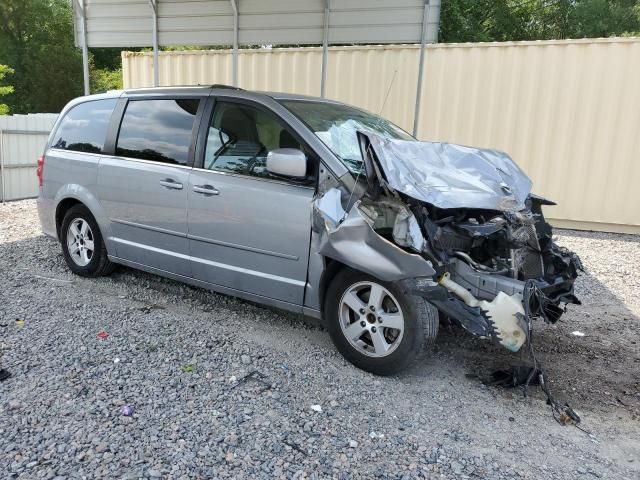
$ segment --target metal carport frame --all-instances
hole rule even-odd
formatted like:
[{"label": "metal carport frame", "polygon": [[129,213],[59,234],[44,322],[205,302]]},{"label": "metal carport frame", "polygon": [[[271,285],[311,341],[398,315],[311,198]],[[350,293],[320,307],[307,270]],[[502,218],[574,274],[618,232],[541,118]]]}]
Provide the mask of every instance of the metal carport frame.
[{"label": "metal carport frame", "polygon": [[81,45],[82,49],[83,69],[84,91],[84,95],[89,95],[90,91],[89,74],[88,49],[86,30],[86,19],[85,0],[75,0],[74,6],[76,4],[80,17],[80,22],[82,42]]},{"label": "metal carport frame", "polygon": [[233,85],[238,87],[238,51],[240,45],[291,44],[322,45],[322,59],[320,95],[325,97],[328,62],[328,45],[335,44],[421,43],[421,48],[417,82],[413,132],[417,133],[424,68],[425,44],[437,43],[441,0],[333,0],[224,0],[73,0],[76,44],[82,48],[85,95],[89,93],[89,74],[88,47],[120,47],[153,46],[153,86],[160,86],[159,49],[161,45],[233,45]]}]

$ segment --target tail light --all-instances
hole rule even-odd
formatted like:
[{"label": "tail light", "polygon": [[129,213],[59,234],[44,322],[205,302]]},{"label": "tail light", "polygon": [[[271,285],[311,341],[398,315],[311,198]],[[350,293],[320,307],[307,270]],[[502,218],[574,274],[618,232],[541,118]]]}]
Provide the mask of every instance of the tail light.
[{"label": "tail light", "polygon": [[37,163],[37,168],[36,173],[38,180],[39,187],[43,187],[43,173],[45,157],[43,154],[42,156],[38,158]]}]

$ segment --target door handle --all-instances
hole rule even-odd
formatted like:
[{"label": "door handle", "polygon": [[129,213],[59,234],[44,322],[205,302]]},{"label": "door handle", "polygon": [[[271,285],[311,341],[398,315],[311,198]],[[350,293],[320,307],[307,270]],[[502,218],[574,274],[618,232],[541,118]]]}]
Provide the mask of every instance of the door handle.
[{"label": "door handle", "polygon": [[158,183],[163,186],[170,189],[175,189],[179,190],[183,189],[183,184],[179,183],[174,180],[170,178],[166,178],[168,179],[162,180]]},{"label": "door handle", "polygon": [[203,194],[208,196],[213,195],[219,195],[220,192],[214,186],[207,184],[203,185],[195,185],[193,186],[193,190],[194,192]]}]

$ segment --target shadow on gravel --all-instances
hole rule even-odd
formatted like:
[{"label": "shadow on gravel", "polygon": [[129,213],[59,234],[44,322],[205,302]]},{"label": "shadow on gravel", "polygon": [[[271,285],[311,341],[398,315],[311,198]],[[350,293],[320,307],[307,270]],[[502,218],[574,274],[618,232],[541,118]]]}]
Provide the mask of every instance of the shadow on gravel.
[{"label": "shadow on gravel", "polygon": [[[589,264],[585,261],[585,271],[578,280],[577,293],[583,302],[582,306],[571,305],[567,313],[555,326],[536,321],[534,344],[537,355],[546,371],[551,390],[558,401],[565,402],[580,410],[588,409],[600,411],[626,410],[634,420],[640,418],[640,319],[604,284],[591,272]],[[320,328],[318,321],[251,303],[120,266],[109,278],[92,280],[97,288],[102,288],[111,296],[120,286],[135,285],[161,293],[175,303],[185,299],[190,301],[193,307],[205,312],[221,307],[246,315],[269,311],[295,328],[303,322],[309,326]],[[520,355],[510,353],[498,346],[471,336],[457,326],[442,324],[435,349],[439,359],[433,363],[450,370],[462,370],[468,374],[484,377],[494,371],[521,361]],[[19,271],[19,275],[39,275],[66,280],[73,279],[64,262],[57,243],[43,236],[0,244],[0,270],[11,269]],[[433,370],[418,365],[400,377],[418,379],[433,375]],[[20,259],[36,255],[37,271],[26,271]],[[605,234],[586,232],[564,232],[569,235],[587,239],[603,238]],[[621,236],[620,240],[640,244],[640,238],[629,235]],[[510,397],[518,391],[495,390]],[[585,337],[577,337],[570,333],[577,330],[585,333]],[[144,307],[145,299],[135,299]],[[32,258],[26,265],[35,264]]]},{"label": "shadow on gravel", "polygon": [[619,233],[621,234],[615,234],[604,232],[560,229],[554,229],[554,232],[566,237],[581,238],[595,240],[610,240],[612,235],[615,235],[615,241],[629,243],[640,244],[640,235]]},{"label": "shadow on gravel", "polygon": [[[560,403],[568,402],[573,408],[609,412],[613,410],[626,411],[632,420],[640,420],[640,318],[605,284],[597,276],[584,257],[585,270],[577,280],[576,292],[583,305],[570,305],[561,320],[554,325],[538,321],[534,324],[534,345],[537,358],[546,370],[551,392]],[[513,354],[494,344],[471,336],[458,326],[441,324],[437,349],[459,364],[467,375],[485,379],[492,372],[526,360],[526,355]],[[566,231],[558,231],[566,238],[579,238],[587,240],[606,240],[611,238],[611,233]],[[616,235],[616,242],[621,242],[640,245],[640,236],[626,235]],[[520,390],[507,390],[495,388],[496,392],[508,396],[519,394]],[[583,332],[584,336],[573,335],[574,331]]]}]

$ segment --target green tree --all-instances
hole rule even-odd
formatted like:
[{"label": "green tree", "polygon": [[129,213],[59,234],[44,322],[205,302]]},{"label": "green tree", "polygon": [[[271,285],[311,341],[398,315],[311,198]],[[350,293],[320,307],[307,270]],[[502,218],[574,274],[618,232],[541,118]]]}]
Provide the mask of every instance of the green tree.
[{"label": "green tree", "polygon": [[605,37],[617,35],[622,35],[631,32],[637,32],[640,28],[638,17],[634,14],[640,6],[640,2],[633,0],[583,0],[576,3],[575,7],[570,15],[570,23],[574,29],[573,34],[578,37]]},{"label": "green tree", "polygon": [[605,37],[632,34],[640,31],[640,0],[444,0],[442,4],[440,38],[441,42],[474,42],[532,40]]},{"label": "green tree", "polygon": [[74,46],[73,15],[70,1],[65,0],[1,0],[0,5],[0,64],[12,65],[16,72],[12,78],[15,90],[6,97],[7,103],[14,113],[41,112],[58,112],[71,99],[82,94],[82,63],[80,50]]},{"label": "green tree", "polygon": [[[14,70],[6,65],[0,64],[0,81],[2,81],[7,74],[13,74]],[[0,96],[11,94],[14,90],[12,86],[6,85],[0,85]],[[0,103],[0,115],[7,115],[10,110],[8,105]]]},{"label": "green tree", "polygon": [[[114,70],[121,68],[121,54],[122,48],[102,47],[98,47],[96,48],[91,48],[90,53],[92,60],[92,67],[97,69]],[[141,48],[135,48],[127,47],[126,50],[131,51],[137,51]]]},{"label": "green tree", "polygon": [[92,68],[90,74],[90,87],[92,93],[102,93],[109,90],[122,89],[123,87],[122,76],[122,72],[121,68],[111,70],[106,68],[104,69]]}]

